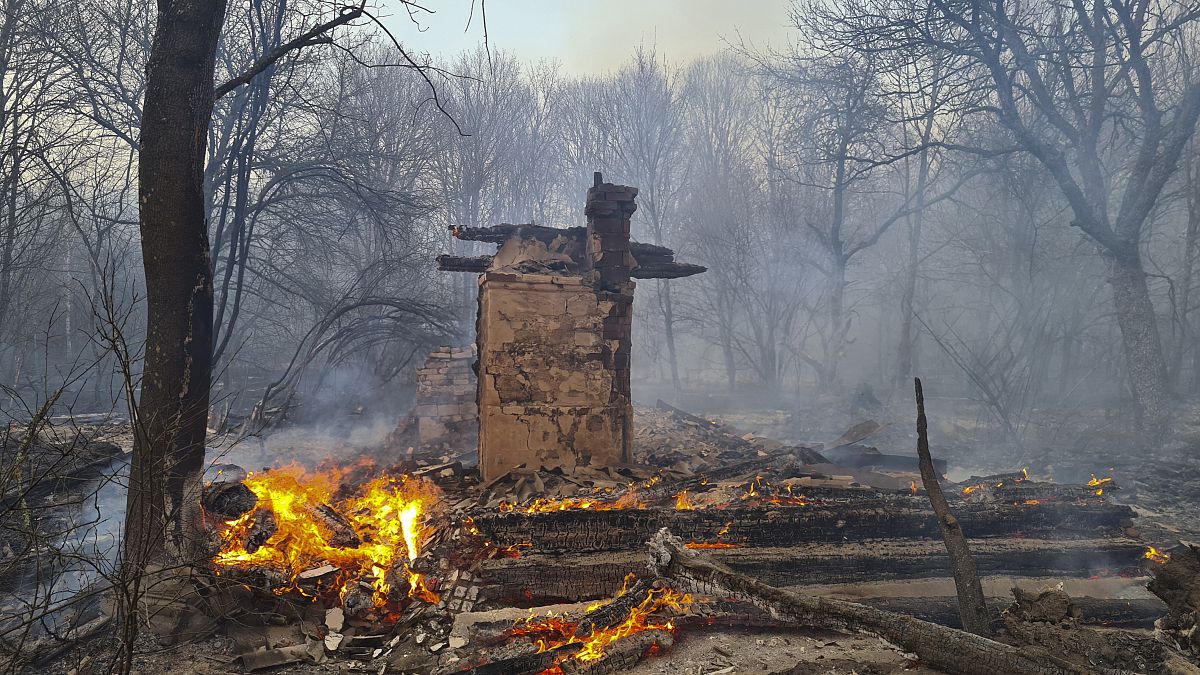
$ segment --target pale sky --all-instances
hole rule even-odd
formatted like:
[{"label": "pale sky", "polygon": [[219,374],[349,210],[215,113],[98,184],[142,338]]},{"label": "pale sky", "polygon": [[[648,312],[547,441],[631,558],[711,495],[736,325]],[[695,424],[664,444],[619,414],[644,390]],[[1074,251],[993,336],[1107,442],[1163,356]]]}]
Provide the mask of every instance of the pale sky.
[{"label": "pale sky", "polygon": [[[655,45],[659,54],[675,65],[719,51],[729,42],[745,41],[758,47],[786,45],[789,0],[487,0],[488,35],[490,47],[508,50],[521,60],[551,59],[559,61],[567,74],[601,74],[613,70],[628,58],[638,44]],[[437,57],[449,57],[478,44],[484,35],[477,6],[470,28],[466,28],[472,0],[431,0],[422,4],[437,13],[421,15],[422,33],[403,15],[398,3],[381,0],[386,13],[393,15],[384,22],[397,38],[416,51],[428,52]]]}]

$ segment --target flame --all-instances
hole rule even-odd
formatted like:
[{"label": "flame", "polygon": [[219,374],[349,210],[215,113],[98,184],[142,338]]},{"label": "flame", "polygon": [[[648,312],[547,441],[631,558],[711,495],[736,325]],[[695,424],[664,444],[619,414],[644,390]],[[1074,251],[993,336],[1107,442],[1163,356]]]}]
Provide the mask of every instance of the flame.
[{"label": "flame", "polygon": [[1039,499],[1028,499],[1023,502],[1026,505],[1034,505],[1041,504],[1043,500]]},{"label": "flame", "polygon": [[694,504],[689,499],[687,491],[685,490],[675,494],[675,510],[691,510],[695,508]]},{"label": "flame", "polygon": [[1113,477],[1109,476],[1104,478],[1099,478],[1093,473],[1087,484],[1090,487],[1097,488],[1095,491],[1095,495],[1102,496],[1104,492],[1104,486],[1109,484],[1113,481]]},{"label": "flame", "polygon": [[[605,649],[618,640],[646,630],[664,630],[674,633],[675,627],[670,620],[664,621],[654,615],[665,610],[681,612],[687,609],[694,601],[691,595],[668,588],[653,588],[647,590],[644,598],[632,609],[624,620],[613,626],[596,630],[593,634],[586,636],[575,635],[579,622],[549,613],[544,617],[530,617],[518,623],[511,631],[513,635],[529,636],[542,652],[570,644],[582,644],[582,649],[563,660],[572,659],[585,662],[598,660],[605,655]],[[589,612],[604,605],[598,603],[589,606]],[[557,672],[561,671],[557,664],[546,672]],[[623,596],[627,591],[623,589],[617,597]]]},{"label": "flame", "polygon": [[1029,476],[1028,467],[1023,467],[1021,470],[1023,478],[1019,480],[1029,480]]},{"label": "flame", "polygon": [[984,483],[979,483],[974,485],[963,488],[962,492],[964,495],[968,495],[985,487]]},{"label": "flame", "polygon": [[539,498],[527,505],[521,506],[504,501],[499,504],[499,511],[504,512],[515,512],[531,514],[580,509],[605,510],[644,508],[648,507],[640,494],[640,490],[651,488],[662,480],[661,475],[655,475],[643,483],[630,483],[622,494],[616,500],[606,500],[598,497],[568,498],[557,499],[553,498]]},{"label": "flame", "polygon": [[[274,515],[278,529],[263,545],[251,552],[245,548],[246,537],[253,523],[254,511],[228,522],[220,535],[224,546],[212,561],[218,566],[241,568],[268,567],[289,575],[290,586],[274,589],[278,593],[294,590],[303,593],[297,582],[297,574],[325,563],[338,567],[341,598],[357,581],[370,581],[374,603],[379,608],[387,603],[392,588],[388,581],[389,572],[395,568],[402,571],[410,587],[409,596],[437,603],[437,596],[428,586],[424,577],[409,566],[420,554],[420,546],[431,532],[423,518],[437,501],[437,488],[431,484],[405,475],[397,477],[384,473],[364,485],[355,495],[334,501],[334,493],[348,470],[335,470],[313,475],[294,465],[248,476],[243,483],[258,497],[258,509],[269,509]],[[327,504],[344,517],[362,542],[354,547],[336,546],[329,541],[330,536],[320,518],[315,517],[315,508]]]},{"label": "flame", "polygon": [[917,485],[914,480],[910,480],[910,490],[911,494],[916,495],[918,491]]},{"label": "flame", "polygon": [[689,542],[684,545],[689,549],[727,549],[740,548],[742,545],[722,542],[714,542],[710,543],[704,542]]},{"label": "flame", "polygon": [[1170,558],[1169,554],[1161,552],[1151,545],[1144,554],[1144,558],[1160,564],[1166,563]]}]

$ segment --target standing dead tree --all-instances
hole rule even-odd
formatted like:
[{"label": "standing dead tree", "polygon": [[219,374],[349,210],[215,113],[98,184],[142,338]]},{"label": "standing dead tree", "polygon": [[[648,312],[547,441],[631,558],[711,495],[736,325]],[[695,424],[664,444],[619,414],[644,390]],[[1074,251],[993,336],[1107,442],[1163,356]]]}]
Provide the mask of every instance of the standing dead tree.
[{"label": "standing dead tree", "polygon": [[922,384],[920,378],[914,378],[917,413],[917,447],[922,483],[937,518],[938,525],[948,552],[958,598],[960,616],[965,630],[977,635],[988,636],[992,635],[991,622],[974,560],[971,555],[960,523],[950,511],[948,503],[943,493],[934,467],[929,448],[927,419],[925,414]]}]

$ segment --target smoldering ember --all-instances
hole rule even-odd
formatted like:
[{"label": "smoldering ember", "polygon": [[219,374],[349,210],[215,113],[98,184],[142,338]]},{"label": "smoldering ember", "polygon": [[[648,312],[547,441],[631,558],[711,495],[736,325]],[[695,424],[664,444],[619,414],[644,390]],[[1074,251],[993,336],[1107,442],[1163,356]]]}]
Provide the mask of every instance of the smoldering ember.
[{"label": "smoldering ember", "polygon": [[953,1],[825,0],[483,3],[166,0],[10,1],[0,16],[0,658],[3,673],[337,673],[479,675],[1200,674],[1200,0]]}]

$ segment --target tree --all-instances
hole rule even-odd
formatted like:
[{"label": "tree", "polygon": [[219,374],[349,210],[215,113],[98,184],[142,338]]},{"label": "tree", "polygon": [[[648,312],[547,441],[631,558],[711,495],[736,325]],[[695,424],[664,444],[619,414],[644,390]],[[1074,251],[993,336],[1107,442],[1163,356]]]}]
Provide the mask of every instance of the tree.
[{"label": "tree", "polygon": [[827,10],[838,39],[863,53],[892,52],[964,60],[954,85],[978,95],[976,112],[991,115],[1007,130],[1009,143],[1037,159],[1070,204],[1072,223],[1093,241],[1109,265],[1111,287],[1139,424],[1160,439],[1169,429],[1168,377],[1155,311],[1148,288],[1141,249],[1146,224],[1200,117],[1200,75],[1181,58],[1192,38],[1188,33],[1200,16],[1200,3],[1193,0],[1082,0],[1067,4],[1041,0],[1026,3],[984,2],[977,0],[911,0],[901,3],[869,0],[846,3]]}]

